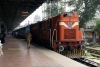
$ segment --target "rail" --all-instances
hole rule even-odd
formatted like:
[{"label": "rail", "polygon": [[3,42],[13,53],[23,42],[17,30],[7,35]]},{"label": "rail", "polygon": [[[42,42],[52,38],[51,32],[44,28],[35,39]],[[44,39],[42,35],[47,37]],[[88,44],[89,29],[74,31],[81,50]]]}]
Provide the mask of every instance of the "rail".
[{"label": "rail", "polygon": [[100,67],[100,61],[96,60],[93,58],[88,58],[84,57],[80,59],[78,60],[80,60],[88,63],[95,66],[96,67]]}]

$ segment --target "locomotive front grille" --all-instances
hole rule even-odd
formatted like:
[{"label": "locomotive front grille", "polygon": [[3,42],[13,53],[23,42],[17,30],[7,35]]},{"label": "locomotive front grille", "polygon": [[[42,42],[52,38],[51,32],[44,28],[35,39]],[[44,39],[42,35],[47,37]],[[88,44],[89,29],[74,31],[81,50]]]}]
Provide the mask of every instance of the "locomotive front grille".
[{"label": "locomotive front grille", "polygon": [[76,37],[76,30],[74,29],[65,29],[64,32],[64,39],[75,39]]}]

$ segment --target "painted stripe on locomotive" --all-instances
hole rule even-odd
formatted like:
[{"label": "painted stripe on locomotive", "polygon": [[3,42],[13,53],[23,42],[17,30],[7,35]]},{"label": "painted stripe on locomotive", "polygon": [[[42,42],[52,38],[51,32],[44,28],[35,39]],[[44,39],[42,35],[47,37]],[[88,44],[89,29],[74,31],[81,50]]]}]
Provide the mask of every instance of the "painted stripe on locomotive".
[{"label": "painted stripe on locomotive", "polygon": [[[68,27],[68,25],[63,22],[59,22],[59,25],[62,25],[66,27],[67,29]],[[79,22],[75,22],[72,26],[72,28],[76,26],[77,25],[79,25]]]}]

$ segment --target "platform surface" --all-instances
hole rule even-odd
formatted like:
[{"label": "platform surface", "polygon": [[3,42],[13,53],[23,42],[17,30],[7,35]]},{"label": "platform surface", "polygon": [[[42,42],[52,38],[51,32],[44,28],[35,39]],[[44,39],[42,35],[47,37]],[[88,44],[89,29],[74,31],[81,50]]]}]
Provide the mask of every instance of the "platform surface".
[{"label": "platform surface", "polygon": [[29,49],[27,49],[27,44],[25,40],[23,39],[19,39],[12,37],[14,36],[8,35],[7,35],[5,39],[5,43],[3,45],[3,51],[4,55],[2,56],[0,56],[0,67],[88,67],[84,65],[71,59],[59,54],[55,52],[45,48],[32,43],[31,46],[31,48]]}]

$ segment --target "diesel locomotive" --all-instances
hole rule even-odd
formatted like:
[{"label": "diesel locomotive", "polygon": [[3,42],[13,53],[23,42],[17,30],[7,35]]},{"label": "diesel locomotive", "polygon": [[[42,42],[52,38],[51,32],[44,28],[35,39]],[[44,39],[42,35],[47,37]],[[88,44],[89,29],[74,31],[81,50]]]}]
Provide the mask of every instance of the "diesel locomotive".
[{"label": "diesel locomotive", "polygon": [[52,49],[57,52],[66,56],[70,58],[78,58],[83,56],[85,51],[84,52],[85,47],[84,43],[82,30],[79,27],[79,15],[77,13],[73,12],[64,12],[54,17],[50,18],[46,20],[40,21],[36,23],[30,25],[30,31],[32,35],[32,41],[41,45]]}]

